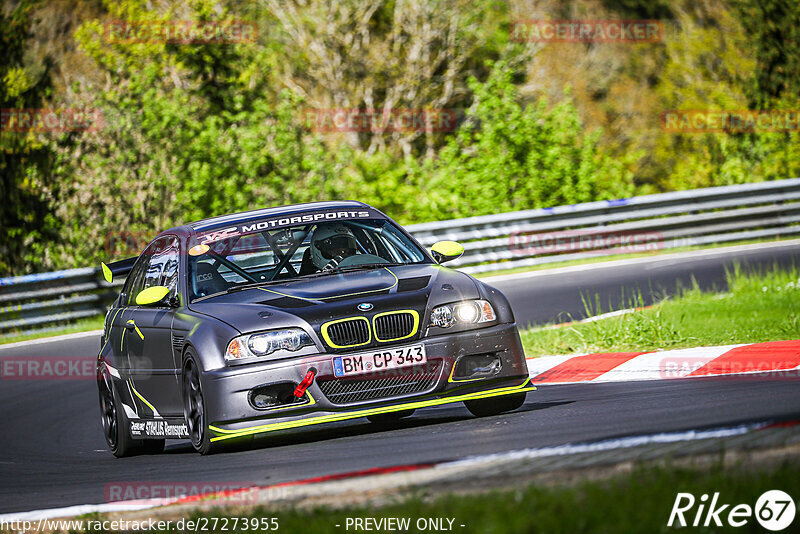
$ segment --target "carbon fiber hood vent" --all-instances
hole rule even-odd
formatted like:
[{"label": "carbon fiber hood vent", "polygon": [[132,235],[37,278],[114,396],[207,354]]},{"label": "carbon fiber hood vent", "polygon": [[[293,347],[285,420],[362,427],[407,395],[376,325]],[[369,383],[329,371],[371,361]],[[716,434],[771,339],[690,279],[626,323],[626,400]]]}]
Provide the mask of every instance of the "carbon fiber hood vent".
[{"label": "carbon fiber hood vent", "polygon": [[417,276],[419,277],[406,278],[398,280],[397,292],[416,291],[425,288],[429,284],[431,277],[429,276]]}]

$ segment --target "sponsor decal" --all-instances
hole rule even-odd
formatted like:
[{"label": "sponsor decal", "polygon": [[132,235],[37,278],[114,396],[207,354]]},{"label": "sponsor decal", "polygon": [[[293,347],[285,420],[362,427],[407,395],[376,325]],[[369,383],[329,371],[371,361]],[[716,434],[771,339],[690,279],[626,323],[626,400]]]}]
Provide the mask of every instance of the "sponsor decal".
[{"label": "sponsor decal", "polygon": [[221,230],[217,230],[199,235],[198,240],[203,244],[208,244],[240,235],[259,231],[309,223],[318,223],[328,221],[352,219],[362,219],[378,217],[373,212],[365,210],[341,210],[309,213],[283,217],[276,217],[259,221],[249,222]]},{"label": "sponsor decal", "polygon": [[188,428],[185,423],[173,422],[162,419],[156,419],[154,420],[132,420],[130,423],[130,432],[133,437],[158,438],[189,438]]},{"label": "sponsor decal", "polygon": [[582,20],[574,19],[572,20],[522,20],[512,22],[510,30],[512,42],[547,42],[551,43],[568,42],[613,42],[636,43],[658,42],[664,40],[664,27],[660,20]]}]

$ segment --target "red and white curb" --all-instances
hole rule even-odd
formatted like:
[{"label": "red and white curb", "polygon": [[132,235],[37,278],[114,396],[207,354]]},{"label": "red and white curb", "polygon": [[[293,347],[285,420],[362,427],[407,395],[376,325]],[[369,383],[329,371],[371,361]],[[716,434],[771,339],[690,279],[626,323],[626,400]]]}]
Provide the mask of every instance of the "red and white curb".
[{"label": "red and white curb", "polygon": [[648,352],[623,352],[541,357],[526,359],[532,382],[537,385],[618,382],[649,380],[659,380],[701,377],[786,372],[786,376],[800,376],[800,340],[731,345]]}]

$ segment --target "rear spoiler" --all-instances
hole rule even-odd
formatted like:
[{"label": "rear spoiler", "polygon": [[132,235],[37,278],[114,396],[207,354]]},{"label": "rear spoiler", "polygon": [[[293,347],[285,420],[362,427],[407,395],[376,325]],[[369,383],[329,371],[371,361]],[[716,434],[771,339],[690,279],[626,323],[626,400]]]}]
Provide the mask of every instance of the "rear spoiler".
[{"label": "rear spoiler", "polygon": [[104,278],[108,283],[112,283],[112,281],[115,277],[126,276],[132,269],[135,262],[138,258],[136,256],[107,264],[101,261],[101,266]]}]

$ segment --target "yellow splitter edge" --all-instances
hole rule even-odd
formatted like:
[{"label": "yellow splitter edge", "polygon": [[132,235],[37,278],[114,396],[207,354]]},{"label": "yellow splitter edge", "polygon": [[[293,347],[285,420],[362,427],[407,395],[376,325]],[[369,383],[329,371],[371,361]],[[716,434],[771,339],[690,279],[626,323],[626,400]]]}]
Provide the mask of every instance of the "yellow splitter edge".
[{"label": "yellow splitter edge", "polygon": [[428,407],[485,398],[532,391],[536,389],[529,379],[519,386],[513,386],[450,397],[410,402],[401,404],[328,415],[279,423],[261,425],[242,429],[228,430],[209,425],[209,429],[220,435],[210,438],[212,442],[255,434],[339,421],[398,411]]}]

